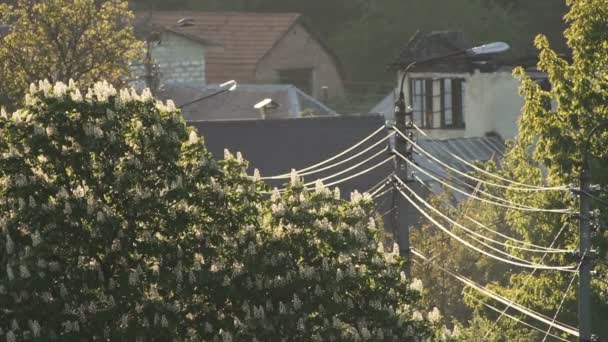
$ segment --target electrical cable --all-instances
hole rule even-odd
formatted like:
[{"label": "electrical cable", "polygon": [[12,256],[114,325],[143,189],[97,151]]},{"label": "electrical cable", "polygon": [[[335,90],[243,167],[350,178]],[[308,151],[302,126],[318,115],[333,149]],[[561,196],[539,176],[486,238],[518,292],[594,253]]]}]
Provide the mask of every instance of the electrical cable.
[{"label": "electrical cable", "polygon": [[[382,143],[391,137],[396,133],[392,132],[386,136],[364,150],[348,158],[334,164],[329,165],[322,168],[306,172],[297,172],[298,176],[306,176],[312,174],[321,172],[335,167],[341,165],[358,157],[368,152]],[[291,177],[291,174],[287,175],[283,175],[268,177],[262,177],[261,180],[268,180],[287,179]]]},{"label": "electrical cable", "polygon": [[[572,287],[573,283],[576,278],[577,274],[574,274],[564,294],[553,318],[552,322],[555,322],[567,297],[568,293]],[[577,268],[577,271],[580,270],[583,261],[586,256],[588,250],[585,250]],[[545,342],[552,329],[552,325],[551,327],[550,325],[546,332],[542,342]]]},{"label": "electrical cable", "polygon": [[[546,332],[545,331],[514,316],[508,314],[504,314],[504,316],[508,317],[516,322],[533,329],[538,331],[542,333]],[[464,295],[477,302],[494,311],[500,314],[502,310],[499,309],[482,301],[471,295],[465,292]],[[551,334],[548,335],[562,341],[570,342],[569,341],[569,340],[559,336]]]},{"label": "electrical cable", "polygon": [[528,268],[537,268],[547,270],[552,270],[567,271],[572,272],[573,266],[550,266],[535,264],[526,264],[512,261],[495,255],[477,247],[455,234],[445,227],[431,216],[427,213],[419,206],[408,196],[400,189],[398,190],[406,200],[407,200],[422,214],[430,221],[436,226],[452,237],[466,246],[478,252],[496,260],[517,266]]},{"label": "electrical cable", "polygon": [[[336,155],[318,163],[299,170],[300,173],[315,169],[332,161],[352,151],[363,144],[368,141],[382,131],[386,129],[386,127],[382,126],[365,138],[360,141],[356,144],[343,151]],[[271,177],[264,177],[260,179],[282,179],[291,177],[291,173],[287,173],[285,174],[279,175]],[[281,178],[275,178],[279,176]]]},{"label": "electrical cable", "polygon": [[371,194],[373,197],[373,195],[377,190],[375,189],[379,187],[379,186],[384,188],[387,184],[386,183],[388,180],[392,178],[392,173],[385,177],[379,182],[366,191],[364,192]]},{"label": "electrical cable", "polygon": [[353,170],[367,163],[385,153],[387,153],[386,149],[382,149],[372,156],[357,164],[326,177],[318,179],[314,181],[307,183],[304,184],[304,186],[310,186],[315,184],[319,180],[323,182],[327,180],[332,179],[343,174]]},{"label": "electrical cable", "polygon": [[[472,176],[468,174],[450,166],[444,162],[439,159],[435,157],[417,144],[409,138],[402,132],[394,126],[392,127],[396,132],[413,146],[419,151],[426,155],[434,161],[439,164],[465,177],[488,185],[512,190],[529,191],[540,191],[563,190],[571,190],[567,187],[562,186],[560,187],[537,187],[525,184],[526,187],[523,188],[519,187],[507,186],[486,181]],[[465,159],[458,157],[456,158],[462,161]],[[475,165],[471,163],[467,162],[464,164],[469,163],[466,165]],[[482,170],[482,169],[475,166],[475,168]],[[483,170],[488,173],[490,172]],[[494,175],[496,177],[500,177],[495,175]],[[514,181],[506,180],[512,182]]]},{"label": "electrical cable", "polygon": [[506,204],[493,201],[476,196],[459,189],[445,182],[425,171],[420,167],[413,162],[409,160],[402,155],[398,151],[392,150],[396,155],[421,172],[436,181],[468,197],[476,199],[483,202],[507,208],[525,211],[534,212],[549,212],[561,214],[573,214],[574,212],[569,209],[547,209],[528,207],[524,207]]},{"label": "electrical cable", "polygon": [[[372,171],[377,168],[381,166],[394,159],[394,156],[389,157],[383,161],[369,168],[358,173],[342,179],[324,185],[324,186],[329,187],[343,183],[347,181],[365,174]],[[308,188],[305,190],[312,191],[316,188]],[[287,189],[282,189],[278,191],[284,192]]]},{"label": "electrical cable", "polygon": [[587,196],[591,198],[593,200],[603,205],[608,207],[608,201],[606,201],[588,192],[583,191],[582,193]]},{"label": "electrical cable", "polygon": [[[528,316],[569,334],[578,337],[579,333],[577,329],[568,325],[558,322],[559,323],[551,322],[550,318],[509,300],[491,291],[480,285],[479,285],[465,277],[435,265],[437,267],[445,272],[446,272],[464,284],[472,288],[482,294],[503,304],[510,305],[516,310]],[[426,261],[430,260],[416,249],[412,249],[412,254]]]},{"label": "electrical cable", "polygon": [[[532,247],[539,249],[545,252],[552,253],[564,253],[571,252],[570,250],[550,248],[526,242],[526,241],[516,239],[504,234],[499,232],[498,230],[492,229],[475,220],[466,214],[466,213],[462,216],[465,218],[479,226],[483,229],[502,237],[513,242]],[[421,184],[431,192],[435,191],[423,181],[418,176],[414,176]],[[455,210],[460,210],[460,209],[448,202],[447,203],[448,206]],[[526,212],[524,212],[516,217],[521,217],[529,214]],[[499,222],[495,222],[494,225],[495,225]],[[508,247],[514,247],[513,245]]]},{"label": "electrical cable", "polygon": [[[431,173],[438,178],[450,182],[459,184],[482,194],[490,198],[500,201],[504,203],[522,207],[530,209],[535,209],[535,208],[527,205],[514,202],[498,196],[492,194],[480,189],[477,187],[467,183],[467,182],[456,177],[448,174],[447,177],[439,175],[438,173],[431,170],[427,168],[418,166],[427,172]],[[482,184],[480,181],[478,184]]]},{"label": "electrical cable", "polygon": [[393,189],[390,189],[386,190],[380,194],[376,196],[371,197],[374,199],[375,199],[379,198],[383,196],[392,191],[393,191]]},{"label": "electrical cable", "polygon": [[[397,190],[402,194],[402,196],[406,199],[423,215],[436,226],[449,235],[466,246],[478,252],[496,260],[517,266],[528,268],[535,268],[547,270],[556,270],[568,272],[573,272],[573,266],[550,266],[532,263],[533,262],[526,261],[526,263],[517,262],[502,258],[486,251],[474,245],[460,237],[445,227],[426,212],[419,206],[407,195],[400,189]],[[412,194],[418,201],[426,205],[428,203],[417,194],[413,190],[403,183],[402,183]],[[451,222],[456,222],[451,220],[441,213],[440,215]],[[456,225],[466,230],[467,228],[458,224]],[[516,257],[510,256],[512,259],[523,260]],[[484,246],[488,247],[488,244],[482,243]]]},{"label": "electrical cable", "polygon": [[[535,268],[530,274],[525,277],[524,283],[522,287],[516,290],[513,300],[514,303],[519,297],[521,289],[526,287],[529,282],[537,271]],[[501,320],[502,316],[506,314],[506,311],[510,308],[509,304],[503,311],[500,316],[499,316],[488,330],[484,336],[484,340],[499,322]],[[567,221],[561,228],[554,238],[550,246],[551,248],[555,244],[567,225]],[[544,254],[540,261],[540,263],[544,261],[548,254]]]},{"label": "electrical cable", "polygon": [[[511,248],[518,249],[530,252],[541,253],[548,253],[548,251],[544,249],[540,250],[516,246],[511,246],[504,243],[504,242],[495,240],[464,226],[456,221],[453,220],[436,208],[432,206],[427,202],[422,200],[422,198],[415,194],[415,192],[403,182],[396,177],[394,178],[400,183],[427,207],[449,222],[453,225],[458,227],[466,232],[475,236],[482,239],[507,248]],[[519,258],[511,255],[502,251],[496,249],[474,238],[472,238],[483,245],[500,253],[521,261],[531,262]],[[551,251],[554,253],[565,253],[571,251],[557,252]]]}]

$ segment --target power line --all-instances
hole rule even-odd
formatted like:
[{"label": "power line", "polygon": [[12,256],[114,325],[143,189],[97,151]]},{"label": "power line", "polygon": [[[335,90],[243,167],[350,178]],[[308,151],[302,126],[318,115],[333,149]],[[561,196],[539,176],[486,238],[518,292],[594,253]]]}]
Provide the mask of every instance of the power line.
[{"label": "power line", "polygon": [[[562,331],[574,336],[578,337],[579,334],[577,329],[566,324],[558,322],[559,323],[552,322],[550,318],[509,300],[493,292],[463,276],[440,267],[432,263],[438,268],[449,274],[464,284],[472,288],[482,294],[504,304],[511,305],[512,308],[528,316]],[[426,261],[430,260],[417,250],[413,249],[412,253],[416,256]]]},{"label": "power line", "polygon": [[[555,322],[559,314],[564,303],[571,288],[577,275],[577,273],[575,273],[572,277],[570,282],[564,294],[553,318],[552,322]],[[587,251],[585,251],[578,265],[577,270],[577,272],[580,268],[587,253]],[[543,339],[543,342],[545,342],[553,326],[549,326],[547,330]]]},{"label": "power line", "polygon": [[[518,299],[520,294],[521,294],[520,290],[526,287],[529,282],[537,271],[535,268],[526,278],[522,287],[516,290],[515,296],[513,299],[514,303]],[[510,308],[509,304],[502,312],[500,316],[499,316],[488,330],[484,336],[484,340],[499,322],[501,320],[502,316],[506,314],[506,311]],[[554,238],[550,246],[550,249],[555,244],[567,225],[565,222],[564,224]],[[540,261],[540,263],[544,261],[548,254],[544,254]]]},{"label": "power line", "polygon": [[517,266],[528,268],[536,268],[548,270],[552,270],[567,271],[572,272],[573,266],[549,266],[534,264],[526,264],[512,261],[495,255],[486,251],[475,246],[469,242],[461,238],[452,232],[437,221],[431,216],[427,213],[419,206],[408,196],[399,189],[398,190],[402,195],[406,199],[422,214],[430,221],[436,226],[452,237],[466,246],[478,252],[496,260],[500,261]]},{"label": "power line", "polygon": [[[519,240],[504,234],[495,229],[492,229],[488,227],[467,215],[466,212],[462,215],[465,218],[479,226],[483,229],[502,237],[513,242],[532,247],[542,250],[549,253],[561,253],[572,252],[568,250],[562,249],[547,248],[547,247],[534,244],[521,240]],[[414,177],[426,188],[431,192],[435,191],[417,176],[416,176]],[[526,212],[519,212],[516,217],[522,217],[529,214]],[[455,210],[460,210],[460,209],[448,202],[447,203],[448,206]],[[492,223],[494,225],[498,224],[498,221]]]},{"label": "power line", "polygon": [[[535,268],[547,270],[556,270],[560,271],[573,272],[573,266],[550,266],[537,264],[526,261],[528,263],[523,263],[509,260],[495,255],[484,250],[463,239],[445,227],[426,212],[399,188],[398,190],[406,200],[407,200],[423,215],[436,226],[449,235],[466,246],[478,252],[496,260],[517,266],[528,268]],[[412,194],[416,199],[422,203],[429,204],[406,185],[404,185]],[[511,256],[512,258],[521,260],[521,259]]]},{"label": "power line", "polygon": [[[326,187],[329,187],[337,185],[370,172],[379,167],[394,159],[394,156],[390,156],[390,157],[382,161],[377,164],[370,167],[360,172],[345,178],[335,181],[331,183],[325,184]],[[313,188],[306,188],[307,191],[312,191],[315,189]],[[278,191],[284,192],[287,189],[282,189]]]},{"label": "power line", "polygon": [[[368,152],[379,145],[384,142],[395,134],[395,132],[391,132],[391,133],[384,137],[380,140],[368,147],[364,150],[348,158],[338,162],[334,164],[331,164],[320,169],[313,169],[312,171],[304,172],[298,172],[298,176],[305,176],[321,172],[335,167],[341,165],[354,159]],[[264,177],[260,178],[264,180],[288,179],[292,175],[278,175],[280,176]]]},{"label": "power line", "polygon": [[372,156],[357,164],[331,175],[323,178],[321,178],[315,181],[307,183],[304,185],[307,186],[314,185],[316,181],[320,180],[321,181],[325,181],[336,177],[359,167],[367,163],[383,154],[387,152],[386,149],[383,149],[378,152]]},{"label": "power line", "polygon": [[[535,208],[524,204],[517,203],[501,197],[492,194],[480,189],[476,186],[467,183],[467,182],[456,177],[448,174],[447,177],[442,176],[435,172],[427,168],[418,166],[427,172],[431,173],[436,177],[443,180],[453,182],[474,190],[474,191],[484,195],[488,197],[502,202],[508,204],[525,208],[533,209]],[[482,184],[480,181],[478,184]],[[425,174],[429,174],[422,172]]]},{"label": "power line", "polygon": [[[425,201],[421,201],[425,206],[444,218],[444,219],[468,233],[506,248],[511,248],[518,249],[530,252],[543,253],[547,253],[547,249],[532,249],[523,247],[515,246],[510,246],[501,241],[495,240],[464,226],[456,221],[453,220],[436,208],[432,206]],[[474,239],[483,245],[496,251],[502,254],[507,255],[511,257],[520,260],[524,261],[507,253],[494,249],[494,247],[488,245],[480,241],[475,238]],[[413,190],[400,180],[398,180],[405,188],[416,196],[420,201],[421,197],[417,196]],[[560,253],[566,253],[571,251],[564,251]]]},{"label": "power line", "polygon": [[525,207],[513,205],[509,205],[493,201],[476,196],[455,187],[445,182],[425,171],[420,167],[413,162],[409,160],[399,153],[400,152],[395,151],[393,152],[400,158],[406,161],[407,163],[434,180],[468,197],[476,199],[483,202],[507,208],[525,211],[536,212],[549,212],[563,214],[573,214],[574,212],[569,209],[548,209],[529,207]]},{"label": "power line", "polygon": [[[363,144],[368,141],[382,131],[386,129],[386,127],[382,126],[365,138],[360,141],[356,144],[336,155],[318,163],[299,170],[300,173],[315,169],[332,161],[352,151]],[[285,173],[285,174],[274,176],[275,177],[281,177],[280,179],[286,178],[284,176],[290,177],[292,173]],[[263,179],[275,179],[272,177],[264,177]]]},{"label": "power line", "polygon": [[[526,326],[542,333],[546,332],[545,331],[514,316],[508,314],[504,314],[504,316],[508,317],[516,322]],[[501,310],[480,300],[477,298],[465,292],[464,295],[473,300],[498,313],[501,313]],[[570,342],[569,341],[569,340],[554,334],[549,334],[549,336],[553,337],[562,341]]]},{"label": "power line", "polygon": [[[476,181],[481,182],[488,185],[512,190],[529,191],[538,191],[561,190],[571,190],[566,187],[556,187],[552,188],[544,187],[539,187],[527,185],[524,185],[528,187],[521,188],[493,183],[474,177],[468,174],[450,166],[444,162],[439,159],[435,157],[417,144],[396,128],[394,128],[396,132],[409,142],[413,146],[419,151],[426,155],[434,161],[439,164],[463,176]],[[465,164],[474,165],[470,163],[465,161]],[[459,157],[458,156],[459,160],[465,160]]]}]

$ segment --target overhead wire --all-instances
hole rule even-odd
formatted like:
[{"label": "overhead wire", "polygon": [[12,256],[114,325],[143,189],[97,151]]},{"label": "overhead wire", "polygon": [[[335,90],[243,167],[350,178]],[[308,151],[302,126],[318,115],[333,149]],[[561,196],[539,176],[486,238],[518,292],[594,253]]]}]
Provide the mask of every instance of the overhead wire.
[{"label": "overhead wire", "polygon": [[550,266],[535,264],[530,264],[517,262],[513,261],[497,256],[482,249],[478,247],[463,239],[457,235],[452,232],[440,223],[427,213],[419,206],[408,196],[400,189],[398,190],[406,200],[407,200],[422,214],[430,221],[436,226],[456,240],[468,247],[478,252],[496,260],[513,265],[525,268],[537,268],[547,270],[569,271],[572,272],[572,266]]},{"label": "overhead wire", "polygon": [[[527,308],[521,305],[511,301],[493,292],[463,276],[436,265],[435,266],[446,272],[464,284],[472,288],[478,292],[503,304],[511,305],[512,308],[527,316],[537,320],[569,334],[578,337],[579,333],[577,329],[561,322],[552,322],[550,318],[544,315]],[[415,249],[412,249],[412,254],[426,261],[430,260],[421,253]]]},{"label": "overhead wire", "polygon": [[[532,185],[512,180],[490,172],[466,160],[452,152],[440,145],[440,148],[463,164],[469,167],[486,175],[503,181],[508,183],[526,187],[533,189],[540,190],[545,190],[568,191],[573,190],[567,186],[561,186],[549,187]],[[425,136],[428,136],[424,131],[414,124],[413,126],[417,131]],[[494,147],[495,152],[496,152]]]},{"label": "overhead wire", "polygon": [[[570,290],[571,289],[575,279],[576,279],[577,273],[575,273],[572,277],[567,288],[553,317],[552,322],[555,322],[561,310]],[[580,270],[583,261],[586,256],[588,250],[585,250],[585,251],[582,256],[577,268],[577,271]],[[547,338],[550,334],[552,327],[553,326],[549,326],[546,332],[542,342],[545,342]]]},{"label": "overhead wire", "polygon": [[[498,196],[494,195],[468,183],[467,182],[456,177],[448,174],[447,176],[442,176],[435,172],[427,168],[418,166],[427,172],[431,173],[436,177],[445,181],[449,181],[460,184],[462,186],[466,187],[486,196],[493,199],[500,201],[504,203],[509,204],[516,206],[520,206],[524,208],[534,209],[536,208],[523,204],[514,202]],[[482,184],[480,181],[478,184]]]},{"label": "overhead wire", "polygon": [[[326,184],[324,184],[324,186],[329,187],[337,185],[343,183],[352,179],[360,176],[372,171],[377,168],[383,165],[392,160],[394,160],[394,156],[391,156],[386,159],[362,171],[355,174],[339,180]],[[312,191],[316,188],[306,188],[306,190],[311,191]],[[287,189],[281,189],[279,191],[283,192]]]},{"label": "overhead wire", "polygon": [[336,177],[353,170],[367,163],[385,153],[387,153],[386,149],[382,149],[372,156],[356,164],[329,176],[324,177],[308,183],[305,183],[305,186],[309,186],[313,185],[318,181],[324,181],[335,178]]},{"label": "overhead wire", "polygon": [[[526,276],[523,286],[515,291],[515,295],[512,300],[514,303],[518,299],[520,294],[521,294],[520,290],[526,287],[529,282],[537,271],[535,268],[531,273]],[[494,328],[499,322],[503,316],[510,307],[509,304],[502,312],[485,334],[484,339],[488,336]],[[554,238],[550,246],[551,249],[555,244],[565,229],[568,223],[566,221]],[[548,255],[546,254],[541,258],[540,262],[543,262]]]},{"label": "overhead wire", "polygon": [[[400,189],[398,189],[402,196],[409,202],[423,215],[437,227],[464,245],[478,252],[496,260],[513,265],[525,268],[535,268],[547,270],[552,270],[569,272],[573,272],[573,266],[550,266],[538,264],[530,262],[523,263],[514,261],[497,256],[482,249],[472,244],[454,233],[441,224],[425,211]],[[416,199],[422,203],[428,203],[408,187],[405,188],[408,189]],[[520,259],[512,256],[510,256],[515,259]]]},{"label": "overhead wire", "polygon": [[[516,246],[512,246],[505,244],[505,242],[495,240],[466,227],[442,213],[442,212],[425,201],[419,196],[409,187],[402,181],[396,177],[394,178],[400,183],[418,199],[422,203],[429,209],[436,213],[455,226],[458,227],[466,232],[475,236],[479,238],[507,248],[512,248],[530,252],[541,253],[548,253],[547,249],[533,249],[524,247]],[[499,250],[482,242],[477,239],[472,237],[474,239],[483,245],[500,253],[521,261],[526,261]],[[555,253],[566,253],[570,251],[558,252],[554,251],[549,251]]]},{"label": "overhead wire", "polygon": [[[542,333],[545,333],[545,331],[516,317],[509,314],[505,314],[503,315],[507,317],[518,323],[519,323],[525,326],[533,329]],[[469,298],[500,314],[502,310],[499,309],[491,305],[486,303],[471,295],[465,292],[464,294]],[[548,335],[559,340],[569,342],[570,340],[564,338],[557,335],[551,334]]]},{"label": "overhead wire", "polygon": [[[437,158],[427,151],[421,147],[397,128],[393,126],[393,129],[403,138],[407,141],[413,146],[420,152],[426,155],[434,161],[439,164],[465,177],[491,186],[513,190],[528,191],[540,191],[563,190],[571,190],[567,187],[537,187],[528,185],[524,185],[527,187],[518,187],[508,186],[500,184],[490,182],[477,178],[459,170],[449,165]],[[466,164],[475,165],[465,161]],[[482,170],[482,169],[475,166],[475,168]],[[458,158],[465,160],[459,157]]]},{"label": "overhead wire", "polygon": [[[521,240],[519,240],[504,234],[495,229],[490,228],[474,219],[465,213],[464,212],[463,217],[471,221],[485,230],[495,234],[510,241],[535,248],[546,252],[553,253],[564,253],[571,252],[571,250],[550,248],[534,244]],[[418,182],[430,191],[433,192],[434,190],[421,179],[415,175],[414,176]],[[458,210],[460,209],[447,201],[447,205],[453,209]],[[522,212],[518,217],[529,214],[526,212]],[[497,225],[497,222],[493,223]]]},{"label": "overhead wire", "polygon": [[519,205],[511,205],[497,202],[493,201],[473,195],[454,186],[432,175],[408,159],[398,152],[393,150],[394,153],[400,158],[424,174],[428,176],[432,179],[468,197],[490,204],[507,208],[525,211],[534,212],[548,212],[562,214],[573,214],[573,211],[569,209],[548,209],[529,207],[523,207]]},{"label": "overhead wire", "polygon": [[[324,171],[338,166],[348,162],[368,152],[379,145],[384,142],[395,134],[395,132],[391,132],[386,136],[372,145],[368,147],[364,150],[348,158],[333,164],[331,164],[320,169],[314,169],[310,171],[306,172],[298,172],[296,169],[297,176],[306,176]],[[291,174],[287,175],[284,175],[268,177],[261,177],[262,180],[268,180],[287,179],[291,177]]]},{"label": "overhead wire", "polygon": [[[382,131],[386,129],[386,127],[382,126],[365,138],[360,141],[354,145],[339,153],[329,158],[318,163],[299,170],[300,173],[312,170],[317,168],[337,159],[350,152],[362,145],[371,139]],[[279,175],[270,177],[261,177],[262,180],[269,179],[282,179],[290,177],[292,173],[287,173]]]}]

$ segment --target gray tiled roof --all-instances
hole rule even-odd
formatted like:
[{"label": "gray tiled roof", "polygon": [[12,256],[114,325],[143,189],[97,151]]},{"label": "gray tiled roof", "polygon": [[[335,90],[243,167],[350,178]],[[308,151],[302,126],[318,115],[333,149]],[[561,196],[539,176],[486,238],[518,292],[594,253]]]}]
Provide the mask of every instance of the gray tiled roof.
[{"label": "gray tiled roof", "polygon": [[[236,90],[218,95],[184,107],[182,112],[186,120],[230,120],[257,119],[261,118],[260,112],[252,106],[266,98],[270,98],[279,104],[278,108],[266,114],[266,118],[281,118],[298,117],[306,115],[311,116],[332,116],[337,115],[335,111],[291,85],[251,85],[239,84]],[[210,85],[202,89],[198,87],[181,84],[166,84],[163,89],[157,95],[163,99],[171,99],[179,106],[201,97],[216,93],[220,88],[216,85]]]}]

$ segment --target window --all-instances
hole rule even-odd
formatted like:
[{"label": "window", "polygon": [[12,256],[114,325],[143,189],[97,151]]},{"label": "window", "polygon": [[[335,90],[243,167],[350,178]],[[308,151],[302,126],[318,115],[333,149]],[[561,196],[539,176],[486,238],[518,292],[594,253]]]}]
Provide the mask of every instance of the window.
[{"label": "window", "polygon": [[282,84],[289,84],[293,85],[309,95],[313,96],[313,69],[309,68],[303,68],[299,69],[286,69],[278,71],[279,77],[279,82]]},{"label": "window", "polygon": [[442,78],[444,79],[410,79],[410,102],[412,106],[414,123],[420,127],[425,128],[464,128],[463,106],[464,90],[463,84],[464,80],[460,79]]}]

